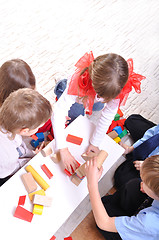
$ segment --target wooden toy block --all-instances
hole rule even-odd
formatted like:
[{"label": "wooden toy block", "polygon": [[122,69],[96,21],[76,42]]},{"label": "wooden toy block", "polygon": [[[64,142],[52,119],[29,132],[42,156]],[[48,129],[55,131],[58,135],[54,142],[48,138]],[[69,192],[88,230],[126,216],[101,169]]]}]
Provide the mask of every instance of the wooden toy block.
[{"label": "wooden toy block", "polygon": [[33,214],[42,215],[43,210],[43,206],[41,205],[36,205],[35,203],[33,210]]},{"label": "wooden toy block", "polygon": [[30,193],[36,190],[37,189],[37,185],[31,173],[32,172],[30,172],[23,174],[21,177],[21,178],[26,189],[28,193]]},{"label": "wooden toy block", "polygon": [[32,146],[32,147],[37,148],[35,147],[39,146],[39,140],[31,140],[31,142],[30,142]]},{"label": "wooden toy block", "polygon": [[117,137],[118,137],[118,133],[114,130],[113,131],[108,133],[107,135],[113,139]]},{"label": "wooden toy block", "polygon": [[48,144],[46,147],[41,150],[41,155],[42,153],[43,157],[46,157],[50,155],[51,153],[52,155],[52,149]]},{"label": "wooden toy block", "polygon": [[21,219],[26,221],[31,222],[33,217],[33,213],[32,213],[20,206],[17,206],[16,211],[15,209],[14,217]]},{"label": "wooden toy block", "polygon": [[38,140],[38,138],[34,133],[31,137],[34,139],[32,140],[36,140],[34,141]]},{"label": "wooden toy block", "polygon": [[42,188],[45,190],[48,190],[46,189],[50,187],[49,186],[45,180],[39,175],[31,165],[26,166],[25,168],[27,172],[31,172],[31,173],[33,177],[36,181],[41,187]]},{"label": "wooden toy block", "polygon": [[35,194],[33,200],[33,204],[42,205],[43,206],[50,207],[52,203],[52,198],[45,196]]},{"label": "wooden toy block", "polygon": [[116,127],[112,129],[115,130],[118,134],[118,135],[122,133],[122,128],[120,126],[116,126]]},{"label": "wooden toy block", "polygon": [[121,118],[123,115],[123,114],[120,108],[119,107],[117,112],[120,116]]},{"label": "wooden toy block", "polygon": [[70,177],[72,174],[66,169],[64,169],[64,172]]},{"label": "wooden toy block", "polygon": [[120,115],[117,113],[114,118],[114,121],[118,121],[120,119]]},{"label": "wooden toy block", "polygon": [[64,238],[64,240],[72,240],[72,237],[69,236],[69,237]]},{"label": "wooden toy block", "polygon": [[40,133],[36,133],[37,138],[38,136],[38,141],[41,142],[45,141],[44,140],[44,133],[42,132],[38,132]]},{"label": "wooden toy block", "polygon": [[77,168],[75,172],[80,179],[82,179],[85,175],[85,164],[87,163],[82,164],[78,169]]},{"label": "wooden toy block", "polygon": [[73,174],[71,178],[71,180],[77,187],[81,182],[82,180],[75,174]]},{"label": "wooden toy block", "polygon": [[80,156],[86,161],[89,160],[95,156],[97,156],[97,154],[93,152],[89,152],[88,154],[84,153]]},{"label": "wooden toy block", "polygon": [[50,179],[54,176],[53,175],[50,170],[49,170],[45,164],[44,163],[41,167],[42,169],[49,179]]},{"label": "wooden toy block", "polygon": [[57,238],[53,235],[50,240],[55,240]]},{"label": "wooden toy block", "polygon": [[18,205],[24,205],[25,203],[26,195],[22,196],[19,197]]},{"label": "wooden toy block", "polygon": [[117,138],[113,139],[116,143],[119,143],[121,141],[120,137],[115,137]]},{"label": "wooden toy block", "polygon": [[57,153],[50,156],[50,158],[54,161],[52,162],[57,163],[61,161],[61,159],[60,152],[57,152]]},{"label": "wooden toy block", "polygon": [[36,191],[29,194],[28,195],[31,201],[32,201],[35,194],[42,195],[46,196],[45,195],[45,191],[42,189],[37,191]]},{"label": "wooden toy block", "polygon": [[83,140],[84,139],[70,134],[68,134],[66,140],[67,141],[78,145],[82,145],[81,144]]},{"label": "wooden toy block", "polygon": [[52,141],[53,139],[53,137],[50,133],[47,137],[48,142],[49,141]]},{"label": "wooden toy block", "polygon": [[120,135],[119,133],[119,137],[122,138],[129,133],[127,131],[125,128]]}]

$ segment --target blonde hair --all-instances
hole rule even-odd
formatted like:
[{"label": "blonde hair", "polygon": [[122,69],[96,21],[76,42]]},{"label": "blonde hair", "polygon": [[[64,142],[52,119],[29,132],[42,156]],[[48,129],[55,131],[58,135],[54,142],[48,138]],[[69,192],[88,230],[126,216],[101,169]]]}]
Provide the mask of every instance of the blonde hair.
[{"label": "blonde hair", "polygon": [[89,71],[91,79],[92,79],[92,84],[97,94],[101,97],[108,101],[115,98],[121,91],[128,79],[129,72],[128,71],[128,65],[124,58],[123,58],[119,55],[113,53],[109,53],[109,54],[102,55],[96,58],[89,67]]},{"label": "blonde hair", "polygon": [[11,59],[13,60],[6,61],[0,68],[0,107],[4,101],[9,95],[12,92],[19,89],[20,88],[30,88],[34,89],[35,87],[35,77],[29,65],[24,61],[20,59]]},{"label": "blonde hair", "polygon": [[146,159],[145,159],[143,163],[140,171],[140,175],[142,180],[155,194],[155,195],[159,197],[159,155],[155,155],[150,157]]},{"label": "blonde hair", "polygon": [[51,116],[52,110],[50,102],[39,93],[36,91],[31,89],[25,88],[23,88],[11,93],[5,101],[0,109],[0,125],[1,131],[4,130],[11,133],[12,133],[13,138],[17,131],[25,128],[29,128],[30,130],[38,128],[41,124],[45,123]]}]

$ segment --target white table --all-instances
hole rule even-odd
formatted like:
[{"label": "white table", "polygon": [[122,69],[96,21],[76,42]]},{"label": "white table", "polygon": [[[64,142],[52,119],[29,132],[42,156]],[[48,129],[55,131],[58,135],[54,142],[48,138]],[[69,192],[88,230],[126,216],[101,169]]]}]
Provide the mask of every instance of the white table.
[{"label": "white table", "polygon": [[[17,240],[33,239],[44,240],[49,240],[78,206],[88,194],[86,177],[84,178],[78,187],[71,182],[69,177],[63,172],[59,165],[54,163],[49,157],[44,158],[39,152],[28,164],[32,165],[37,172],[43,177],[50,186],[46,191],[46,196],[50,196],[53,199],[51,207],[44,207],[42,215],[34,215],[31,223],[14,217],[12,217],[18,204],[19,196],[27,195],[24,208],[32,212],[33,206],[31,203],[21,179],[21,175],[27,172],[24,167],[20,170],[0,188],[0,234],[4,240],[16,239]],[[68,144],[70,151],[76,158],[79,163],[85,163],[80,154],[86,151],[87,145],[88,147],[90,137],[95,127],[86,117],[80,116],[65,129],[66,137],[68,133],[83,138],[83,142],[80,146],[75,144],[69,143]],[[99,147],[107,151],[108,153],[108,157],[103,165],[103,176],[120,157],[125,150],[117,144],[110,138],[106,135],[102,143]],[[48,179],[44,172],[42,171],[41,166],[44,162],[54,175],[52,179]],[[37,190],[41,189],[39,185]]]}]

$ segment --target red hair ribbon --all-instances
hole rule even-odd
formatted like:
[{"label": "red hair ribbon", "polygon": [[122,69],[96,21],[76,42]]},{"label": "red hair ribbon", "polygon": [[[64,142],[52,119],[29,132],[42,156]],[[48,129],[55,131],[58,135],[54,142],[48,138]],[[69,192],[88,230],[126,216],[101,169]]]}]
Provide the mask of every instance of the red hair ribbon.
[{"label": "red hair ribbon", "polygon": [[133,71],[133,59],[131,58],[127,60],[129,71],[129,75],[128,80],[126,84],[123,88],[120,93],[120,94],[115,98],[120,99],[120,106],[123,105],[125,105],[127,99],[129,94],[132,90],[132,87],[134,87],[134,88],[137,93],[141,93],[141,87],[140,89],[141,84],[141,80],[145,79],[146,77],[141,75],[134,72]]}]

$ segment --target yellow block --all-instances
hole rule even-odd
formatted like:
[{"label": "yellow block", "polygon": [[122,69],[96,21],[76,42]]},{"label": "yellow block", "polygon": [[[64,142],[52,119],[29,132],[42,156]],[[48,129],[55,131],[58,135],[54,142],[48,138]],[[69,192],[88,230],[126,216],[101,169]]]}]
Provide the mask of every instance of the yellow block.
[{"label": "yellow block", "polygon": [[49,188],[49,186],[45,180],[39,175],[31,165],[29,165],[26,167],[25,168],[27,172],[31,172],[31,173],[33,177],[41,187],[45,190],[48,188]]},{"label": "yellow block", "polygon": [[43,210],[43,206],[35,204],[33,210],[33,214],[42,215]]},{"label": "yellow block", "polygon": [[116,143],[119,143],[121,141],[120,137],[117,137],[113,139]]},{"label": "yellow block", "polygon": [[37,191],[36,191],[29,194],[28,195],[31,201],[33,200],[33,196],[36,194],[41,195],[45,195],[45,191],[42,189]]}]

